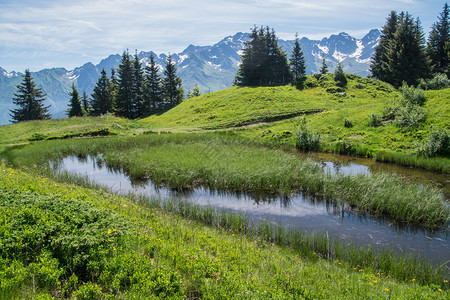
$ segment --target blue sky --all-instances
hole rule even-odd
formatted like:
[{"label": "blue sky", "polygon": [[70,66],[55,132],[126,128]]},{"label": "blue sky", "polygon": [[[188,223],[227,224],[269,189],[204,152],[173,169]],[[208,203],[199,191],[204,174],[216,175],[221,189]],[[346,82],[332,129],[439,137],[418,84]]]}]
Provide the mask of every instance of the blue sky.
[{"label": "blue sky", "polygon": [[122,53],[125,49],[173,53],[182,52],[189,44],[200,45],[211,45],[236,32],[248,32],[253,25],[268,25],[274,28],[279,38],[293,39],[296,32],[302,37],[320,39],[335,33],[346,32],[359,39],[371,29],[383,27],[390,10],[407,11],[415,17],[420,17],[426,35],[441,12],[446,0],[371,0],[349,1],[325,0],[252,0],[246,1],[226,0],[72,0],[0,0],[0,66],[9,71],[24,71],[27,67],[32,71],[54,67],[63,67],[69,70],[90,61],[96,63],[111,54]]}]

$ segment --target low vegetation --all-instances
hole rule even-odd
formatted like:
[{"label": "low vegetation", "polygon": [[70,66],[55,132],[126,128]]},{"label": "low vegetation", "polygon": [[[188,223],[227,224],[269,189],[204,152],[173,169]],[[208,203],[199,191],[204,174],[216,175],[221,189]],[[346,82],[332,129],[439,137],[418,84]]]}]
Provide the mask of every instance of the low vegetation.
[{"label": "low vegetation", "polygon": [[441,278],[437,282],[425,285],[411,273],[407,275],[400,281],[383,272],[338,260],[328,261],[268,242],[260,235],[244,235],[237,231],[224,230],[221,226],[206,226],[194,220],[188,220],[176,215],[98,190],[83,188],[65,183],[58,183],[47,178],[32,175],[2,166],[0,170],[0,198],[1,204],[0,241],[2,245],[0,293],[3,298],[49,299],[53,297],[74,297],[78,299],[107,298],[138,298],[145,297],[178,299],[193,298],[215,299],[220,298],[258,298],[263,299],[284,298],[362,298],[429,299],[447,299],[448,280]]},{"label": "low vegetation", "polygon": [[447,207],[441,200],[440,191],[432,188],[422,188],[385,174],[346,176],[341,174],[336,176],[326,175],[319,166],[308,160],[299,160],[296,156],[270,146],[266,146],[227,134],[192,134],[152,134],[135,137],[122,137],[116,138],[42,142],[11,152],[7,156],[10,164],[20,166],[44,165],[49,159],[55,161],[68,155],[100,155],[107,165],[114,168],[123,168],[129,176],[136,178],[151,178],[157,184],[165,184],[174,188],[191,188],[199,184],[214,189],[238,191],[257,191],[274,192],[284,195],[304,191],[316,196],[326,196],[328,200],[342,205],[346,203],[358,208],[359,213],[367,212],[376,215],[385,215],[396,221],[427,226],[440,226],[448,221],[449,212]]}]

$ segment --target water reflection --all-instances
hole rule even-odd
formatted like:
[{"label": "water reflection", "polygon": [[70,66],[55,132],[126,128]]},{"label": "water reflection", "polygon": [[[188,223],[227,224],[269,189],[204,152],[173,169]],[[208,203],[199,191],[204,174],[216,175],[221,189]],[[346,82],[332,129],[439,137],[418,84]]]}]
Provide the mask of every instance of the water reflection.
[{"label": "water reflection", "polygon": [[[204,188],[196,188],[189,190],[180,190],[172,189],[162,186],[156,186],[149,180],[141,181],[132,180],[120,170],[110,168],[94,158],[89,156],[84,158],[74,157],[68,157],[62,160],[55,166],[56,170],[87,175],[90,180],[108,187],[112,192],[120,194],[137,193],[159,198],[163,201],[172,198],[181,201],[187,201],[203,206],[210,206],[231,211],[244,213],[251,219],[255,221],[266,220],[292,227],[301,228],[308,232],[327,232],[332,237],[338,237],[345,241],[351,241],[359,245],[371,245],[375,247],[389,246],[402,252],[407,251],[420,254],[436,262],[444,262],[450,259],[449,243],[446,230],[431,232],[421,228],[397,225],[385,220],[359,215],[351,211],[348,207],[344,207],[302,194],[289,198],[272,194],[254,193],[232,193],[224,191],[214,191]],[[330,172],[363,172],[368,172],[365,167],[354,168],[351,164],[330,165],[325,163]]]}]

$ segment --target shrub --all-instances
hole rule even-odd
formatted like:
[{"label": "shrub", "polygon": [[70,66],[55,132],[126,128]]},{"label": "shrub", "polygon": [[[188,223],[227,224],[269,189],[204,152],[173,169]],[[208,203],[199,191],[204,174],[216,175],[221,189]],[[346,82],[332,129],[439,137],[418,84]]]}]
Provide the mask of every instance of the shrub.
[{"label": "shrub", "polygon": [[352,128],[353,127],[353,123],[352,121],[345,118],[344,121],[344,127],[348,128]]},{"label": "shrub", "polygon": [[378,114],[372,113],[369,116],[369,126],[376,127],[380,126],[381,124],[381,120],[380,116],[376,115]]},{"label": "shrub", "polygon": [[396,113],[395,119],[395,123],[402,127],[407,128],[417,127],[421,122],[425,120],[426,114],[424,110],[420,106],[409,103],[405,103],[399,107]]},{"label": "shrub", "polygon": [[405,82],[402,87],[398,88],[401,93],[403,97],[406,102],[413,104],[422,106],[425,102],[426,100],[425,93],[422,89],[416,88],[412,86],[408,86]]},{"label": "shrub", "polygon": [[443,89],[449,87],[450,87],[450,81],[447,76],[446,74],[437,74],[431,79],[427,80],[421,79],[421,80],[418,87],[425,90],[436,90]]},{"label": "shrub", "polygon": [[81,285],[79,289],[78,290],[74,292],[75,299],[82,300],[102,299],[104,296],[99,286],[90,282],[84,283],[86,284]]},{"label": "shrub", "polygon": [[439,156],[450,157],[450,133],[445,130],[446,129],[440,128],[434,128],[430,134],[424,142],[418,148],[417,154],[420,156],[429,156],[427,157]]},{"label": "shrub", "polygon": [[44,140],[47,136],[41,133],[34,132],[28,140],[31,141],[39,141]]},{"label": "shrub", "polygon": [[297,125],[294,126],[295,138],[295,144],[296,148],[300,150],[305,152],[319,149],[320,140],[320,136],[319,134],[315,134],[308,129],[306,125],[306,118],[302,117]]}]

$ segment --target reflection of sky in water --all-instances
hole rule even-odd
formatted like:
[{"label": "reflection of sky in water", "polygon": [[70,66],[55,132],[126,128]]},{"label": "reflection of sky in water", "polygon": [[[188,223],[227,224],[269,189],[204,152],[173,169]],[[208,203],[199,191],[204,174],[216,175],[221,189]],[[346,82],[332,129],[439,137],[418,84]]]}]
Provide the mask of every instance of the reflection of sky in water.
[{"label": "reflection of sky in water", "polygon": [[[93,181],[109,188],[111,192],[126,194],[130,192],[158,197],[163,200],[173,198],[183,201],[187,201],[202,206],[211,206],[216,208],[245,213],[248,217],[258,220],[262,219],[311,232],[328,232],[328,234],[348,241],[352,240],[359,245],[389,246],[400,251],[408,251],[421,254],[437,262],[446,261],[450,259],[449,243],[446,230],[438,233],[428,233],[421,229],[407,228],[399,228],[388,221],[358,215],[341,210],[334,205],[323,201],[319,202],[301,194],[289,199],[284,199],[271,195],[267,201],[262,201],[265,197],[261,194],[257,194],[253,197],[245,194],[236,194],[220,191],[210,191],[204,188],[197,188],[191,191],[181,192],[162,187],[155,187],[150,181],[145,183],[133,184],[127,176],[121,172],[112,170],[97,164],[92,158],[82,159],[75,157],[69,157],[62,160],[59,166],[59,170],[64,170],[88,176]],[[326,172],[335,173],[339,171],[345,174],[365,174],[369,172],[368,167],[350,163],[350,165],[345,166],[329,163],[325,163]]]}]

